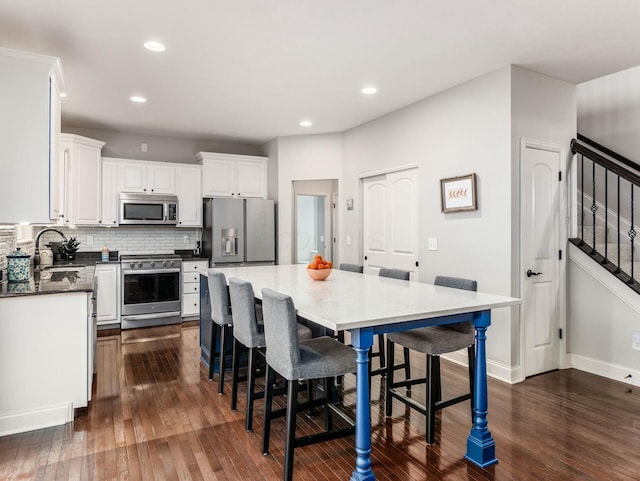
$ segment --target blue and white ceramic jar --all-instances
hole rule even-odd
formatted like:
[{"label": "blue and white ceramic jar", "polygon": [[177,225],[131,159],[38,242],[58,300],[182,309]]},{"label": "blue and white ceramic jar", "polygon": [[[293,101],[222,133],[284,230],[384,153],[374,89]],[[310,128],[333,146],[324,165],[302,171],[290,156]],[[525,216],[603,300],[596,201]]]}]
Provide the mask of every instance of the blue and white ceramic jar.
[{"label": "blue and white ceramic jar", "polygon": [[17,250],[7,255],[7,276],[9,282],[22,282],[29,281],[30,275],[30,255],[20,251],[20,246]]}]

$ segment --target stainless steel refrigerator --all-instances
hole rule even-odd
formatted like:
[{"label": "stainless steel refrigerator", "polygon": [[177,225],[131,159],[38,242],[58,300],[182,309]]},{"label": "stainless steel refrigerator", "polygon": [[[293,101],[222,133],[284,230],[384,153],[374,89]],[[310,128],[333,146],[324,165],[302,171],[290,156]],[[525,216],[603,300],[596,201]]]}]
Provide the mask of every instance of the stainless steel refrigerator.
[{"label": "stainless steel refrigerator", "polygon": [[202,255],[210,258],[212,265],[255,263],[275,263],[275,208],[273,200],[257,199],[240,199],[214,198],[204,200],[203,216]]}]

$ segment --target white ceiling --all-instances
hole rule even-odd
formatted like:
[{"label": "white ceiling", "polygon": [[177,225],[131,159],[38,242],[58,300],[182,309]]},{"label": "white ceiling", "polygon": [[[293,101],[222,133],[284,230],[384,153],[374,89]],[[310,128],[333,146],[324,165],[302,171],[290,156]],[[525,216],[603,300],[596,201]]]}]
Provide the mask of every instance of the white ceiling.
[{"label": "white ceiling", "polygon": [[[170,0],[0,0],[0,46],[61,57],[69,96],[63,102],[63,125],[260,144],[279,136],[344,131],[494,69],[513,63],[575,84],[640,64],[640,2],[636,0],[393,0]],[[163,54],[147,52],[141,44],[148,39],[161,40],[168,48]],[[376,85],[379,93],[367,97],[359,92],[364,85]],[[144,95],[149,101],[141,106],[127,100],[134,94]],[[309,118],[314,122],[311,128],[300,128],[299,121]]]}]

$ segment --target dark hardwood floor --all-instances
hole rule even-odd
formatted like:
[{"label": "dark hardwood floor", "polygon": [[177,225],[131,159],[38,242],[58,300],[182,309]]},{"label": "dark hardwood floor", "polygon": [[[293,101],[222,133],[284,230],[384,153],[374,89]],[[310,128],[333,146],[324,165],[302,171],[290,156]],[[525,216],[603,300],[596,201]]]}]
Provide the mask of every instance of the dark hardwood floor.
[{"label": "dark hardwood floor", "polygon": [[[68,425],[0,438],[0,480],[278,480],[282,477],[284,419],[274,420],[271,455],[261,455],[262,401],[257,402],[253,433],[244,432],[245,385],[241,385],[238,413],[229,409],[229,382],[224,395],[217,395],[217,383],[208,382],[206,369],[199,363],[198,328],[192,324],[112,333],[98,340],[98,371],[89,408],[76,411],[76,421]],[[477,481],[576,480],[619,481],[640,479],[640,394],[626,385],[572,369],[538,376],[513,386],[489,379],[489,425],[497,444],[498,465],[482,470],[463,459],[470,422],[468,403],[449,407],[439,414],[435,446],[424,443],[425,421],[396,401],[392,418],[385,418],[379,377],[374,378],[372,392],[373,468],[378,480],[470,480]],[[354,466],[354,441],[352,437],[296,449],[294,479],[302,481],[348,480]],[[444,393],[465,388],[465,369],[443,362]],[[321,412],[314,416],[298,415],[299,433],[310,432],[323,420]],[[344,402],[348,411],[355,406],[354,376],[346,376]],[[414,397],[423,400],[423,389],[414,387]],[[413,363],[416,372],[424,363],[416,356]],[[44,356],[43,375],[47,375]]]}]

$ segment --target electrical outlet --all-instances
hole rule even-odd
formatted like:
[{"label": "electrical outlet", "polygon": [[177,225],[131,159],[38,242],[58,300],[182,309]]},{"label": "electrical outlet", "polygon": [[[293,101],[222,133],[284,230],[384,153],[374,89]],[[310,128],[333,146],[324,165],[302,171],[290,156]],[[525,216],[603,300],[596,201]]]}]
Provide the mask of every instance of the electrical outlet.
[{"label": "electrical outlet", "polygon": [[148,147],[146,143],[142,143],[141,146],[141,152],[147,152],[148,148]]},{"label": "electrical outlet", "polygon": [[87,235],[86,238],[86,242],[87,246],[92,246],[94,241],[94,240],[92,235]]},{"label": "electrical outlet", "polygon": [[351,246],[352,242],[351,236],[350,235],[346,235],[345,240],[345,245],[347,246]]},{"label": "electrical outlet", "polygon": [[184,235],[183,239],[183,243],[186,244],[190,243],[189,242],[189,237],[188,235]]},{"label": "electrical outlet", "polygon": [[640,331],[634,331],[632,334],[632,349],[640,351]]},{"label": "electrical outlet", "polygon": [[428,246],[427,246],[429,251],[437,251],[438,249],[438,242],[437,238],[428,238]]}]

